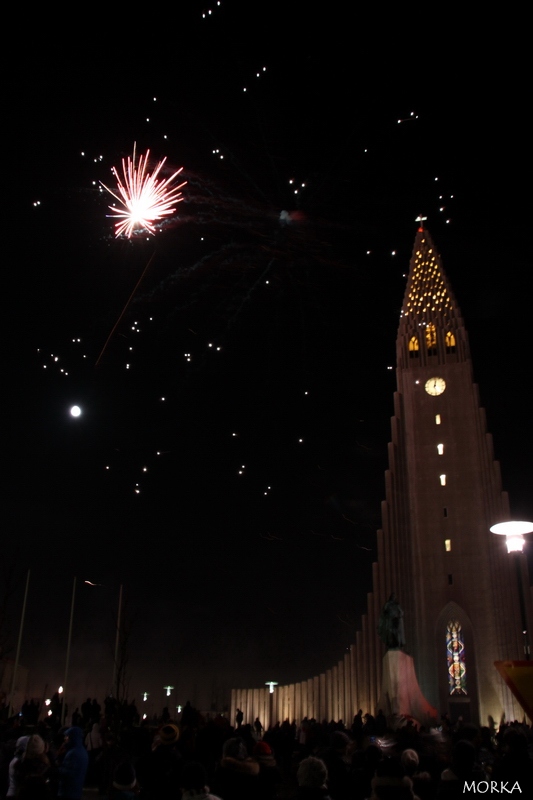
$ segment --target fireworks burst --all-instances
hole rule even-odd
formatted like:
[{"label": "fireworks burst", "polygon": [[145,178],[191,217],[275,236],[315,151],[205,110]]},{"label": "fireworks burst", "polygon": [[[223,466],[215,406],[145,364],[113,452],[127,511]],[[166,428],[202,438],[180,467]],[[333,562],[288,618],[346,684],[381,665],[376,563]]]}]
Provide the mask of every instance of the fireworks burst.
[{"label": "fireworks burst", "polygon": [[111,216],[118,220],[115,226],[116,237],[124,234],[130,239],[135,228],[147,229],[151,234],[155,234],[155,222],[171,215],[176,211],[175,204],[183,200],[181,188],[186,184],[186,180],[177,186],[172,185],[178,175],[183,171],[182,167],[165,181],[157,178],[167,158],[159,162],[151,175],[147,170],[148,159],[150,151],[148,149],[145,156],[141,155],[137,166],[134,146],[133,158],[122,160],[122,178],[114,166],[112,171],[117,181],[119,195],[102,183],[103,187],[122,204],[123,209],[118,209],[114,206],[109,206],[113,213]]}]

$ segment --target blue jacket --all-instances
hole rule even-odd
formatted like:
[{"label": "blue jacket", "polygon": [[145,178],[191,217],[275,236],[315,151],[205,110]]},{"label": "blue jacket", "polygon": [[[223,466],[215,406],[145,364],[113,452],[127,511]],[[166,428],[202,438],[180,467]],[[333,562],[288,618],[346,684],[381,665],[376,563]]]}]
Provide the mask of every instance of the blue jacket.
[{"label": "blue jacket", "polygon": [[83,743],[83,733],[81,729],[77,727],[71,727],[65,731],[65,736],[68,736],[67,750],[59,769],[59,782],[58,797],[72,798],[74,800],[81,800],[82,796],[83,786],[88,763],[88,754]]}]

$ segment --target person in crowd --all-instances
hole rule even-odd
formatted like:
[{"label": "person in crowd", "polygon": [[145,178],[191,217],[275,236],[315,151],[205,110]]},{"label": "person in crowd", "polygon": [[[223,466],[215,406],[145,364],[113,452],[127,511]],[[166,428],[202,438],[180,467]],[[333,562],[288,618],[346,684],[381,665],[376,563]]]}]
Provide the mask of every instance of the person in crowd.
[{"label": "person in crowd", "polygon": [[20,798],[28,798],[28,800],[51,800],[52,796],[50,782],[52,767],[46,751],[46,746],[41,736],[35,734],[29,737],[24,755],[17,763],[15,767],[18,788],[16,796]]},{"label": "person in crowd", "polygon": [[463,795],[465,781],[477,783],[487,780],[487,775],[476,761],[476,753],[475,746],[469,740],[460,740],[453,746],[451,767],[446,768],[441,774],[441,780],[437,794],[438,800],[451,800]]},{"label": "person in crowd", "polygon": [[108,800],[134,800],[139,794],[140,788],[137,782],[135,770],[130,760],[125,760],[117,765],[114,771],[112,784],[107,795]]},{"label": "person in crowd", "polygon": [[380,760],[375,775],[371,782],[372,792],[371,790],[370,800],[416,800],[413,790],[413,784],[411,779],[403,774],[403,770],[400,763],[396,759],[390,758]]},{"label": "person in crowd", "polygon": [[277,790],[282,783],[282,774],[277,764],[272,750],[268,743],[260,741],[255,744],[253,751],[253,757],[259,764],[260,769],[259,776],[259,785],[257,788],[257,800],[273,800],[277,795]]},{"label": "person in crowd", "polygon": [[328,771],[328,789],[331,796],[332,800],[351,800],[352,795],[351,790],[351,781],[350,772],[352,741],[348,735],[342,731],[333,731],[330,736],[330,742],[329,746],[319,750],[317,754],[325,763]]},{"label": "person in crowd", "polygon": [[102,753],[103,743],[100,731],[100,722],[94,722],[91,729],[85,738],[85,747],[87,750],[89,758],[87,773],[87,780],[90,785],[97,783],[96,763],[98,756]]},{"label": "person in crowd", "polygon": [[222,800],[211,793],[207,785],[207,777],[205,769],[202,764],[195,762],[191,762],[183,768],[180,782],[182,791],[181,800]]},{"label": "person in crowd", "polygon": [[64,800],[81,800],[82,796],[83,787],[88,765],[88,754],[83,744],[83,733],[81,729],[77,727],[70,727],[65,732],[65,750],[59,768],[59,777],[58,798],[64,798]]},{"label": "person in crowd", "polygon": [[327,782],[328,774],[326,765],[321,759],[311,756],[301,761],[297,772],[298,792],[297,796],[298,800],[331,800],[327,787]]},{"label": "person in crowd", "polygon": [[95,764],[95,772],[98,788],[101,795],[107,796],[111,788],[116,767],[124,761],[128,759],[128,754],[125,749],[120,746],[114,733],[109,730],[105,735],[103,749],[96,759]]},{"label": "person in crowd", "polygon": [[154,739],[151,752],[139,760],[137,767],[137,776],[142,788],[141,797],[153,800],[160,800],[179,796],[180,781],[183,759],[178,747],[178,741],[180,733],[179,729],[174,723],[166,723],[161,728]]},{"label": "person in crowd", "polygon": [[502,755],[493,768],[492,778],[498,782],[507,782],[510,789],[517,780],[523,797],[533,797],[533,761],[528,751],[528,742],[525,732],[515,727],[507,727],[504,731],[501,741],[502,747]]},{"label": "person in crowd", "polygon": [[256,797],[260,784],[259,779],[260,767],[258,761],[249,757],[243,740],[239,736],[227,740],[223,747],[222,758],[215,773],[212,787],[215,794],[220,796],[225,800],[249,800]]},{"label": "person in crowd", "polygon": [[23,736],[18,738],[16,742],[14,756],[9,765],[8,778],[9,783],[6,797],[14,797],[17,795],[19,786],[18,779],[18,774],[16,770],[17,765],[24,756],[30,736]]}]

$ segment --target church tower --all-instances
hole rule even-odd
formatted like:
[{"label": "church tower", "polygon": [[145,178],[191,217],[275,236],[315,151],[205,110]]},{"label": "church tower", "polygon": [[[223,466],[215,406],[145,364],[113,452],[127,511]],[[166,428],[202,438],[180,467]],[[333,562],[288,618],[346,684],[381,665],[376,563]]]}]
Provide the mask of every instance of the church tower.
[{"label": "church tower", "polygon": [[[277,686],[274,698],[263,688],[232,691],[232,719],[237,708],[245,709],[245,720],[251,723],[258,714],[265,725],[285,718],[352,719],[358,708],[377,712],[379,700],[399,707],[400,682],[407,707],[424,715],[428,707],[419,691],[437,712],[487,725],[489,715],[496,720],[522,718],[524,713],[499,675],[493,662],[524,659],[519,590],[512,557],[506,552],[505,537],[491,534],[490,525],[510,519],[508,497],[502,490],[500,472],[473,377],[468,338],[462,317],[430,234],[420,226],[416,236],[397,337],[397,386],[385,478],[386,492],[382,507],[382,528],[377,535],[377,560],[373,565],[373,584],[354,644],[338,663],[319,675],[294,684]],[[380,612],[391,592],[395,594],[403,610],[407,659],[393,651],[384,659],[385,649],[377,634]],[[525,591],[525,612],[529,630],[533,629],[532,593]],[[526,557],[520,553],[522,576],[527,581]]]},{"label": "church tower", "polygon": [[462,316],[429,233],[420,226],[416,236],[397,338],[397,381],[383,516],[383,530],[380,534],[378,561],[381,587],[374,586],[374,594],[395,590],[405,615],[406,651],[412,655],[422,693],[439,710],[487,724],[487,717],[520,714],[494,668],[494,660],[523,658],[517,581],[503,539],[488,532],[492,524],[510,518],[507,494],[502,492],[499,465],[494,460],[491,435],[487,433],[484,410],[480,406],[477,386],[474,382],[467,334]]}]

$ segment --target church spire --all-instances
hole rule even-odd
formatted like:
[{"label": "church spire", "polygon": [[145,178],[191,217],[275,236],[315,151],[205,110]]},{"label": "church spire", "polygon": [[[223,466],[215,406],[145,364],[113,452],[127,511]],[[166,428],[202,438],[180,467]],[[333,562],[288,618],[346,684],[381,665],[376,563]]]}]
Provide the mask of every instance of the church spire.
[{"label": "church spire", "polygon": [[429,233],[421,225],[418,229],[415,240],[406,290],[401,313],[397,344],[397,363],[400,368],[423,366],[468,358],[468,344],[460,311],[443,268],[442,262]]}]

